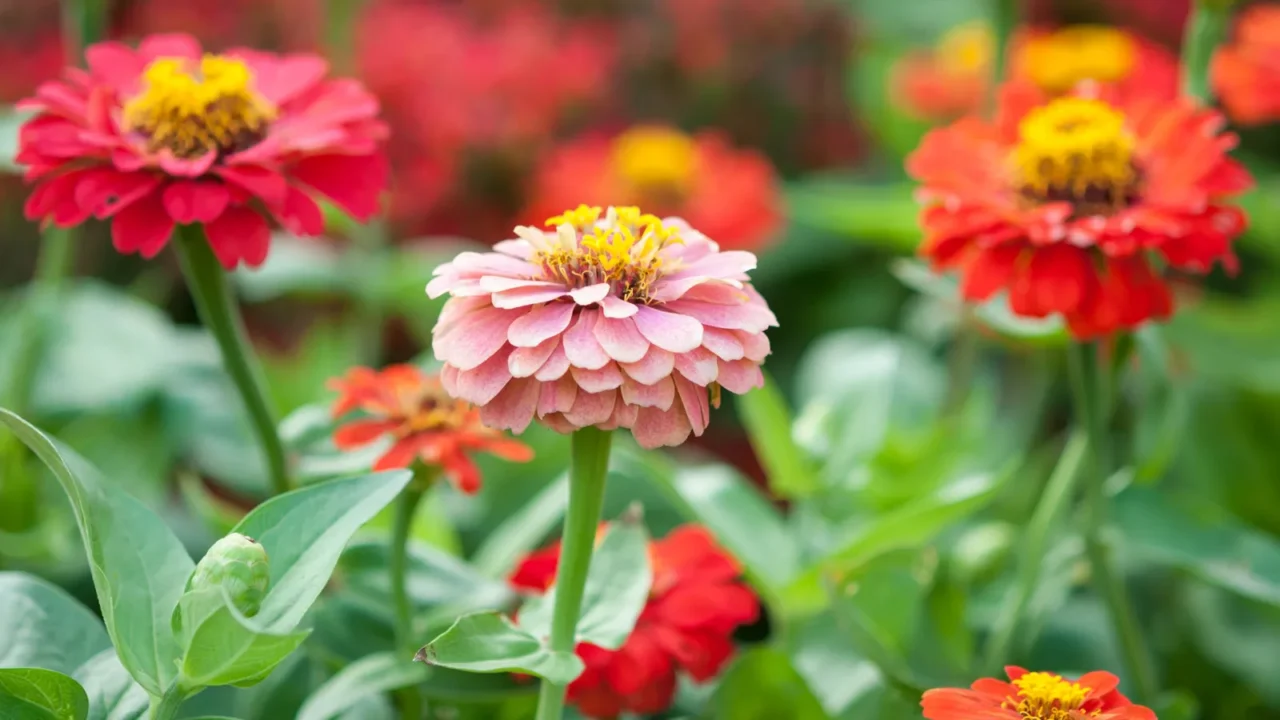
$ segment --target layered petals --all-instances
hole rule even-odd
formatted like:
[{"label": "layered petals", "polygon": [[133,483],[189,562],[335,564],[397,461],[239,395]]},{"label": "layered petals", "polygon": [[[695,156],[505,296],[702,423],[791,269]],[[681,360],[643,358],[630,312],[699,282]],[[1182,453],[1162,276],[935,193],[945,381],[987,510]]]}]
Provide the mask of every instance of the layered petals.
[{"label": "layered petals", "polygon": [[1215,93],[1231,118],[1241,124],[1251,125],[1273,122],[1280,118],[1280,7],[1273,4],[1256,4],[1243,9],[1237,17],[1233,41],[1218,48],[1211,69],[1211,77]]},{"label": "layered petals", "polygon": [[1050,673],[1032,672],[1016,667],[1006,667],[1009,682],[993,678],[982,678],[974,682],[969,689],[950,688],[932,689],[925,692],[922,699],[923,716],[927,720],[974,720],[978,718],[994,720],[1021,720],[1064,717],[1086,717],[1098,720],[1156,720],[1156,714],[1147,707],[1134,704],[1118,690],[1119,679],[1110,673],[1100,671],[1088,673],[1073,681]]}]

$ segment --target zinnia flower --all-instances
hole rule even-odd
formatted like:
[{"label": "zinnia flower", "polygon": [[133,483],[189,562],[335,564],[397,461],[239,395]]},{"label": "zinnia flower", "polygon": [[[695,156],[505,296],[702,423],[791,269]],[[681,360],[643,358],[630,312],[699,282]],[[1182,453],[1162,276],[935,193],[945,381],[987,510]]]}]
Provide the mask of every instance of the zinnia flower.
[{"label": "zinnia flower", "polygon": [[522,432],[535,416],[542,423],[565,434],[582,427],[630,428],[642,447],[682,444],[691,431],[700,436],[709,423],[710,406],[718,404],[720,387],[741,394],[763,383],[760,365],[771,349],[763,330],[777,322],[764,300],[747,281],[756,256],[744,251],[721,252],[716,243],[681,220],[642,215],[637,208],[610,208],[602,219],[601,209],[583,206],[548,221],[554,230],[517,227],[518,239],[499,242],[490,253],[465,253],[437,268],[426,290],[432,298],[451,293],[433,332],[435,356],[444,363],[440,379],[451,394],[477,404],[486,425]]},{"label": "zinnia flower", "polygon": [[1011,682],[990,678],[979,679],[967,690],[955,688],[935,689],[924,692],[922,701],[923,713],[925,720],[1054,720],[1156,720],[1156,714],[1147,707],[1135,705],[1117,690],[1119,680],[1110,673],[1099,671],[1088,673],[1073,682],[1051,673],[1027,671],[1017,667],[1007,667],[1006,671]]},{"label": "zinnia flower", "polygon": [[908,171],[922,183],[924,241],[920,251],[938,269],[960,271],[963,298],[982,302],[1003,288],[1015,314],[1039,318],[1060,312],[1074,336],[1088,339],[1168,316],[1173,308],[1169,289],[1153,267],[1153,257],[1175,269],[1205,274],[1216,261],[1235,269],[1231,243],[1245,229],[1246,217],[1229,199],[1252,185],[1246,169],[1225,154],[1237,143],[1233,135],[1221,133],[1222,116],[1187,99],[1165,102],[1111,95],[1086,86],[1069,95],[1052,99],[1022,85],[1003,92],[998,117],[994,123],[971,117],[930,133],[907,162]]},{"label": "zinnia flower", "polygon": [[[759,613],[759,603],[753,592],[738,580],[741,571],[736,561],[720,548],[706,529],[686,524],[651,545],[650,556],[653,580],[649,598],[628,640],[616,651],[581,642],[575,650],[586,666],[584,671],[568,688],[567,699],[589,718],[613,718],[623,713],[649,714],[662,712],[671,705],[679,670],[700,683],[716,676],[735,650],[731,635],[737,626],[755,621]],[[511,584],[522,591],[544,592],[552,586],[560,551],[558,544],[529,555],[511,576]]]},{"label": "zinnia flower", "polygon": [[727,249],[758,249],[777,229],[781,220],[780,195],[774,170],[766,158],[754,151],[733,148],[718,134],[706,132],[692,136],[665,126],[637,126],[613,138],[589,137],[570,142],[550,152],[541,164],[532,184],[534,194],[526,217],[537,222],[581,201],[590,205],[641,206],[661,216],[679,216]]},{"label": "zinnia flower", "polygon": [[87,49],[88,72],[69,67],[64,80],[47,83],[18,107],[38,113],[21,128],[17,161],[27,166],[26,179],[37,184],[26,206],[27,218],[51,221],[62,228],[77,225],[89,217],[110,218],[115,249],[152,258],[163,248],[177,224],[202,224],[214,253],[228,270],[242,262],[253,267],[264,262],[271,242],[267,214],[294,234],[319,235],[324,221],[314,196],[324,196],[362,220],[374,215],[385,183],[386,163],[377,146],[387,132],[377,117],[378,103],[354,81],[326,81],[327,63],[309,55],[281,56],[239,49],[221,55],[203,54],[197,41],[186,35],[156,35],[145,39],[136,50],[115,42],[97,44]]},{"label": "zinnia flower", "polygon": [[394,437],[394,443],[373,465],[375,471],[408,467],[417,462],[439,467],[450,481],[464,493],[475,493],[480,487],[480,473],[467,453],[485,452],[513,462],[528,462],[534,455],[528,446],[483,426],[477,410],[465,402],[451,398],[444,392],[438,378],[409,365],[393,365],[378,371],[362,367],[353,368],[344,376],[330,381],[329,387],[341,394],[332,407],[333,417],[340,419],[359,409],[364,417],[346,420],[333,435],[334,444],[341,449],[352,449],[368,445],[385,437]]},{"label": "zinnia flower", "polygon": [[934,48],[924,51],[914,51],[903,56],[892,67],[889,82],[893,102],[911,115],[930,120],[946,120],[980,109],[989,82],[990,66],[994,49],[994,38],[988,23],[976,21],[956,26],[945,32]]},{"label": "zinnia flower", "polygon": [[1280,119],[1280,6],[1272,4],[1257,4],[1242,10],[1237,19],[1233,41],[1218,48],[1212,67],[1212,79],[1217,95],[1233,120],[1243,124],[1260,124]]}]

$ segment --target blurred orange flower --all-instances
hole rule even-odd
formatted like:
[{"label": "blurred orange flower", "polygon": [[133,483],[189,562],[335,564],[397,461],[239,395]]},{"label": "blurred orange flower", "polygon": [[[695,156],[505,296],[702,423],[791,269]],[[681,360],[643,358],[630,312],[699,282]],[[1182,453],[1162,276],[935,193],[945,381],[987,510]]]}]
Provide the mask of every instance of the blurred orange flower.
[{"label": "blurred orange flower", "polygon": [[378,371],[363,367],[352,368],[345,376],[331,380],[328,387],[341,394],[330,410],[335,418],[342,419],[358,409],[366,416],[345,421],[334,433],[333,442],[339,449],[352,449],[368,445],[384,437],[393,437],[395,442],[373,465],[375,471],[408,467],[417,461],[440,468],[448,479],[462,492],[470,494],[479,490],[481,483],[479,471],[469,456],[469,452],[485,452],[513,462],[526,462],[532,459],[533,451],[528,446],[482,425],[478,411],[466,402],[449,397],[436,377],[410,365],[393,365]]},{"label": "blurred orange flower", "polygon": [[691,135],[666,126],[644,125],[631,128],[613,138],[590,136],[563,144],[544,157],[534,178],[530,206],[523,215],[530,224],[538,225],[567,208],[581,204],[605,206],[640,206],[661,217],[680,217],[725,249],[757,249],[769,240],[781,221],[781,202],[775,172],[767,159],[753,150],[735,149],[718,134],[707,132]]},{"label": "blurred orange flower", "polygon": [[1280,119],[1280,5],[1258,4],[1245,9],[1238,16],[1233,43],[1220,46],[1213,60],[1212,81],[1218,97],[1232,119],[1243,124],[1260,124]]},{"label": "blurred orange flower", "polygon": [[949,119],[971,112],[980,107],[987,86],[993,52],[994,38],[989,26],[979,21],[961,25],[947,31],[932,50],[909,52],[892,67],[889,84],[893,102],[911,115],[926,119]]},{"label": "blurred orange flower", "polygon": [[925,720],[1067,720],[1071,718],[1088,718],[1092,720],[1156,720],[1156,714],[1147,707],[1134,704],[1117,690],[1119,679],[1111,673],[1100,671],[1087,673],[1074,682],[1047,672],[1030,672],[1018,667],[1009,667],[1005,670],[1011,682],[1006,682],[993,678],[982,678],[973,683],[970,689],[947,688],[926,690],[921,701]]}]

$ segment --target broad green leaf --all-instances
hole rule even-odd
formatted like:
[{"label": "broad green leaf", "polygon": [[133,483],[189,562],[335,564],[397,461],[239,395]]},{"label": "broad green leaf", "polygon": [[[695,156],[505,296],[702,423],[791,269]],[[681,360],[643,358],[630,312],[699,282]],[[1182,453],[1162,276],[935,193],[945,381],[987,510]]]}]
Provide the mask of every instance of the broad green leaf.
[{"label": "broad green leaf", "polygon": [[765,468],[771,490],[779,496],[789,498],[809,496],[820,489],[818,477],[808,458],[794,441],[792,416],[784,398],[775,381],[766,374],[764,386],[748,393],[738,400],[737,407],[753,447]]},{"label": "broad green leaf", "polygon": [[394,653],[383,653],[368,656],[344,668],[331,678],[310,697],[298,713],[297,720],[327,720],[349,709],[366,696],[379,694],[425,682],[430,673],[430,668]]},{"label": "broad green leaf", "polygon": [[36,720],[84,720],[88,714],[89,702],[85,692],[75,680],[62,673],[41,668],[9,668],[0,670],[0,708],[5,711],[4,720]]},{"label": "broad green leaf", "polygon": [[566,509],[568,496],[568,479],[566,474],[552,482],[535,497],[488,535],[473,557],[472,564],[479,571],[491,577],[504,577],[515,567],[521,556],[533,549],[546,539],[560,521]]},{"label": "broad green leaf", "polygon": [[114,649],[107,649],[87,661],[76,670],[73,676],[85,690],[89,701],[89,711],[87,720],[140,720],[146,716],[150,703],[149,695],[128,673],[121,664]]},{"label": "broad green leaf", "polygon": [[193,687],[226,685],[249,686],[261,681],[306,639],[310,631],[292,632],[276,634],[255,631],[235,609],[226,604],[206,617],[192,633],[182,666],[183,684]]},{"label": "broad green leaf", "polygon": [[531,696],[539,692],[537,683],[517,680],[510,674],[480,674],[441,667],[435,667],[425,683],[421,684],[419,689],[426,698],[446,702],[486,703]]},{"label": "broad green leaf", "polygon": [[802,677],[829,716],[857,720],[865,716],[849,714],[850,708],[863,705],[882,691],[884,684],[883,676],[875,665],[860,655],[850,640],[849,635],[839,624],[833,614],[829,612],[794,623],[785,639],[787,652],[795,669]]},{"label": "broad green leaf", "polygon": [[828,717],[820,704],[784,653],[769,647],[757,647],[743,653],[725,673],[714,696],[710,717],[719,720],[776,720],[780,718],[791,720],[823,720]]},{"label": "broad green leaf", "polygon": [[160,416],[152,405],[142,410],[126,414],[118,412],[79,416],[56,433],[59,440],[76,451],[114,484],[153,509],[161,508],[167,500],[169,471],[173,463],[173,450]]},{"label": "broad green leaf", "polygon": [[315,653],[303,652],[294,653],[281,662],[263,681],[251,687],[235,690],[235,714],[247,720],[276,720],[280,718],[296,718],[300,709],[313,690],[320,682],[317,671],[319,661]]},{"label": "broad green leaf", "polygon": [[[506,584],[479,574],[473,567],[454,557],[432,547],[418,543],[411,543],[408,552],[406,590],[413,605],[419,610],[442,605],[467,607],[471,610],[494,609],[510,604],[514,594]],[[344,588],[389,612],[392,607],[388,566],[389,552],[386,542],[357,542],[348,547],[341,557],[338,568]]]},{"label": "broad green leaf", "polygon": [[413,476],[409,471],[391,471],[329,481],[305,487],[277,496],[257,507],[238,524],[234,531],[256,539],[267,550],[271,572],[270,590],[252,623],[264,632],[282,634],[291,631],[302,618],[325,586],[347,542],[358,529],[398,495]]},{"label": "broad green leaf", "polygon": [[87,554],[101,611],[107,628],[124,666],[151,693],[160,696],[176,677],[177,646],[170,628],[170,615],[195,564],[162,520],[133,498],[105,482],[87,462],[11,412],[0,409],[0,421],[9,427],[52,471],[71,501]]},{"label": "broad green leaf", "polygon": [[23,667],[37,667],[69,674],[96,654],[111,646],[109,637],[98,617],[60,588],[32,575],[16,572],[0,572],[0,658],[0,668]]},{"label": "broad green leaf", "polygon": [[913,188],[908,184],[885,185],[842,179],[820,179],[790,184],[786,191],[789,216],[799,226],[817,227],[854,242],[883,247],[894,252],[912,253],[920,241],[921,233],[916,218],[918,206],[913,197]]},{"label": "broad green leaf", "polygon": [[[586,582],[576,635],[577,641],[590,643],[608,649],[618,649],[625,643],[648,599],[652,580],[648,545],[649,539],[638,513],[628,513],[620,520],[610,523],[603,538],[594,550]],[[555,587],[543,596],[529,600],[521,610],[519,626],[536,637],[547,637],[550,633],[555,595]]]},{"label": "broad green leaf", "polygon": [[583,663],[573,652],[552,652],[540,640],[497,613],[479,613],[462,617],[447,631],[419,650],[415,658],[431,665],[477,673],[501,673],[517,672],[536,675],[557,683],[568,684],[583,671]]}]

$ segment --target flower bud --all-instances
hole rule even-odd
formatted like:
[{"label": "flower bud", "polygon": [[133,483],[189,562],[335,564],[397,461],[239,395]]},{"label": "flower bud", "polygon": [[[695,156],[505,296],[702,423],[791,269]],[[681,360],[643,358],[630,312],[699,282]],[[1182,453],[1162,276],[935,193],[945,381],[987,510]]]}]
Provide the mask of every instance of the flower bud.
[{"label": "flower bud", "polygon": [[236,532],[219,539],[198,563],[187,585],[186,592],[190,593],[209,588],[221,588],[237,609],[247,617],[255,615],[260,608],[267,591],[270,579],[268,557],[264,548],[251,538]]}]

